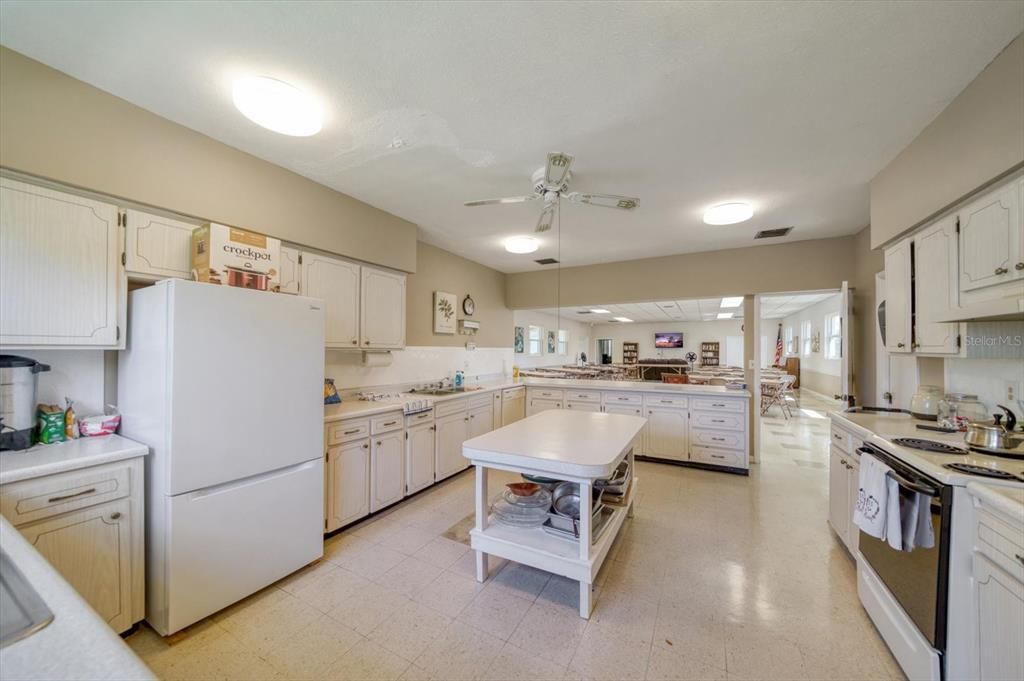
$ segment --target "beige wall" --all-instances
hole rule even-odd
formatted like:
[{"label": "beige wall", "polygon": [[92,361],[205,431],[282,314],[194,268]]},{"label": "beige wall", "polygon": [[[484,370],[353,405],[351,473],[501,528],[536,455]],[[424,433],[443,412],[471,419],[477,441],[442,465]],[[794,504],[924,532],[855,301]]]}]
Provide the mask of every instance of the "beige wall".
[{"label": "beige wall", "polygon": [[1024,163],[1024,36],[1018,36],[977,78],[888,165],[871,180],[871,247],[875,248],[889,241],[955,203],[974,191]]},{"label": "beige wall", "polygon": [[[644,259],[561,269],[561,306],[568,306],[644,302],[676,299],[837,288],[844,279],[850,280],[854,269],[853,247],[855,236],[850,236]],[[546,269],[542,271],[508,275],[507,303],[511,309],[547,308],[556,306],[555,293],[559,274],[557,270]]]},{"label": "beige wall", "polygon": [[172,122],[6,48],[0,46],[0,166],[187,215],[251,229],[299,244],[406,271],[416,270],[416,228],[411,223]]},{"label": "beige wall", "polygon": [[422,242],[417,242],[417,273],[409,275],[407,285],[407,346],[463,346],[470,337],[457,334],[433,334],[433,291],[442,291],[455,294],[459,297],[458,318],[463,320],[462,301],[468,292],[476,304],[475,314],[471,318],[481,323],[481,329],[473,340],[481,347],[511,347],[513,339],[513,312],[505,305],[505,274]]}]

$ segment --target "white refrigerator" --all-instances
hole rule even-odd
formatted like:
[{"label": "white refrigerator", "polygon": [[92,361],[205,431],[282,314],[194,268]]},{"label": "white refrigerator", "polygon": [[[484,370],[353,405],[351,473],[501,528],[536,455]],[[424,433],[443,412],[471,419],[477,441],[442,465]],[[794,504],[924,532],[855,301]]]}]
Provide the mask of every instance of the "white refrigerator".
[{"label": "white refrigerator", "polygon": [[171,279],[134,291],[129,296],[127,343],[118,363],[118,405],[122,414],[122,434],[149,446],[146,464],[146,620],[163,636],[175,632],[239,600],[323,556],[323,424],[324,312],[318,299]]}]

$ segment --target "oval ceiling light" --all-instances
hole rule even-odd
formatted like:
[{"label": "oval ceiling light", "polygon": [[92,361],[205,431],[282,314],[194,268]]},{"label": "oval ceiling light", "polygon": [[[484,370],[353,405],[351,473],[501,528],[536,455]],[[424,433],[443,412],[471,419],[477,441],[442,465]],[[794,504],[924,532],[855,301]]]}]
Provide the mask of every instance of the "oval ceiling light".
[{"label": "oval ceiling light", "polygon": [[322,129],[322,114],[320,108],[314,99],[294,86],[273,78],[262,76],[250,76],[237,79],[233,85],[233,102],[240,112],[253,122],[272,131],[285,135],[302,137],[314,135]]},{"label": "oval ceiling light", "polygon": [[753,209],[750,204],[739,202],[721,204],[708,208],[704,213],[703,220],[706,224],[713,225],[727,225],[739,223],[750,219],[753,215]]},{"label": "oval ceiling light", "polygon": [[505,240],[504,247],[507,252],[515,254],[525,254],[532,253],[538,250],[539,246],[539,241],[533,237],[523,236],[517,236]]}]

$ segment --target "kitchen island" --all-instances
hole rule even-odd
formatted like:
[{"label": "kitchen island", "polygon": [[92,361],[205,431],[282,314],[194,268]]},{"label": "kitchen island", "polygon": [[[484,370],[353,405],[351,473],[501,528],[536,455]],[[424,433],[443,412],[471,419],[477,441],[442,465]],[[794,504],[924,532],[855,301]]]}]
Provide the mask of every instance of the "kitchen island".
[{"label": "kitchen island", "polygon": [[[589,618],[592,609],[591,596],[592,584],[636,498],[639,481],[635,475],[621,503],[612,509],[600,535],[596,537],[592,521],[592,488],[595,480],[610,478],[623,459],[628,459],[633,471],[633,450],[639,443],[646,419],[631,415],[553,410],[544,412],[463,442],[463,456],[476,467],[475,528],[470,532],[471,546],[476,553],[477,580],[483,582],[488,578],[488,556],[493,555],[567,577],[580,583],[579,613],[582,618]],[[574,541],[552,535],[540,528],[526,529],[492,523],[487,479],[490,468],[578,483],[580,490],[579,540]]]}]

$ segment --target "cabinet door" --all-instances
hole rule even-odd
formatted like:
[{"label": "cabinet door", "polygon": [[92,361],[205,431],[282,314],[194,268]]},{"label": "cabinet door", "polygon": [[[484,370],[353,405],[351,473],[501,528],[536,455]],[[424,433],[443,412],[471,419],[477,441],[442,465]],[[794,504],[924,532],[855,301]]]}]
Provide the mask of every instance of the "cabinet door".
[{"label": "cabinet door", "polygon": [[488,405],[470,410],[468,414],[470,420],[468,428],[468,439],[485,434],[493,430],[493,419],[491,406]]},{"label": "cabinet door", "polygon": [[464,469],[469,465],[467,460],[462,456],[462,444],[467,439],[469,418],[465,411],[436,420],[436,440],[435,447],[437,460],[435,467],[437,480],[441,480]]},{"label": "cabinet door", "polygon": [[[606,405],[602,408],[605,413],[644,416],[642,408],[625,405]],[[648,452],[648,437],[649,423],[643,427],[639,444],[639,451],[634,451],[635,455],[646,455]]]},{"label": "cabinet door", "polygon": [[126,269],[129,275],[144,279],[178,278],[191,279],[191,233],[198,225],[130,209],[125,211],[125,245]]},{"label": "cabinet door", "polygon": [[958,212],[960,231],[960,291],[965,292],[1000,284],[1024,277],[1024,255],[1022,251],[1022,234],[1024,223],[1021,212],[1021,193],[1024,186],[1024,177],[995,190],[981,197]]},{"label": "cabinet door", "polygon": [[1024,679],[1024,648],[1021,644],[1024,639],[1024,584],[1002,570],[982,554],[975,553],[973,566],[975,617],[978,626],[977,639],[979,670],[978,678],[982,681],[1004,681],[1008,679]]},{"label": "cabinet door", "polygon": [[503,413],[503,409],[502,390],[496,390],[493,395],[492,400],[492,428],[495,429],[502,427],[503,423],[502,419]]},{"label": "cabinet door", "polygon": [[560,400],[547,399],[543,398],[530,398],[527,408],[527,417],[551,409],[558,409],[562,408],[562,404]]},{"label": "cabinet door", "polygon": [[360,309],[361,329],[361,346],[365,348],[401,348],[405,347],[406,275],[363,266],[362,270],[361,305]]},{"label": "cabinet door", "polygon": [[885,313],[886,335],[886,347],[889,352],[911,352],[911,240],[907,239],[886,250],[884,256],[886,287]]},{"label": "cabinet door", "polygon": [[0,345],[19,347],[47,346],[124,348],[123,330],[126,305],[126,279],[122,263],[123,241],[117,206],[0,177],[0,289],[3,299],[0,309]]},{"label": "cabinet door", "polygon": [[280,283],[279,292],[291,294],[299,294],[301,290],[301,255],[300,250],[286,246],[282,246],[280,250],[281,254],[281,262]]},{"label": "cabinet door", "polygon": [[322,299],[325,307],[326,321],[325,347],[357,347],[359,343],[359,309],[360,265],[316,254],[304,253],[301,271],[302,291],[304,295]]},{"label": "cabinet door", "polygon": [[849,473],[847,466],[847,455],[837,448],[830,446],[829,465],[829,523],[840,539],[845,543],[849,533],[852,519],[852,502],[850,498]]},{"label": "cabinet door", "polygon": [[947,217],[914,237],[914,347],[917,352],[954,354],[959,351],[958,342],[959,325],[955,323],[940,323],[932,320],[951,311],[956,305],[956,299],[952,297],[951,283],[956,277],[956,239],[955,222],[952,217]]},{"label": "cabinet door", "polygon": [[502,415],[501,422],[502,426],[508,425],[524,418],[526,414],[526,402],[525,391],[520,391],[502,396]]},{"label": "cabinet door", "polygon": [[115,631],[120,632],[132,626],[131,589],[131,563],[130,500],[122,499],[91,507],[19,528],[25,537]]},{"label": "cabinet door", "polygon": [[406,454],[406,479],[407,495],[416,492],[433,484],[435,477],[435,425],[430,422],[407,429]]},{"label": "cabinet door", "polygon": [[565,408],[575,411],[600,413],[601,409],[601,406],[599,402],[590,402],[568,401],[565,404]]},{"label": "cabinet door", "polygon": [[361,440],[330,448],[327,453],[330,472],[330,514],[328,524],[328,531],[336,529],[367,515],[370,511],[370,446],[368,440]]},{"label": "cabinet door", "polygon": [[371,490],[370,511],[375,512],[402,499],[405,493],[405,448],[404,431],[398,430],[375,436],[371,449]]},{"label": "cabinet door", "polygon": [[647,422],[647,440],[645,454],[656,457],[674,460],[688,460],[688,412],[682,409],[660,408],[651,408],[646,410]]}]

